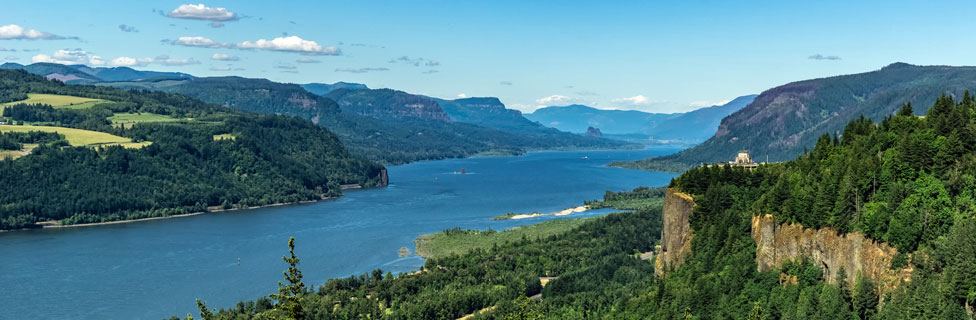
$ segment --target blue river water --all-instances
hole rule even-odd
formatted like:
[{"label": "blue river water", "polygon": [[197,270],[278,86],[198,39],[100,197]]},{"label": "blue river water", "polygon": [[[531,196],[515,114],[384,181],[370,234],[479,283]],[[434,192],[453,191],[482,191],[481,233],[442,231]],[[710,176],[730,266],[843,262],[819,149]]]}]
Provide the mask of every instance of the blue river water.
[{"label": "blue river water", "polygon": [[[398,254],[401,246],[413,251],[413,240],[419,235],[456,227],[499,230],[554,219],[603,215],[610,210],[597,210],[565,216],[495,221],[492,217],[506,213],[553,212],[580,205],[584,200],[600,199],[606,190],[620,191],[642,186],[662,186],[669,182],[673,174],[605,167],[614,160],[633,160],[674,152],[678,149],[661,147],[642,150],[616,151],[538,152],[516,157],[471,158],[421,162],[389,168],[390,184],[387,188],[348,191],[343,198],[314,203],[207,214],[187,217],[120,224],[0,233],[0,318],[31,319],[157,319],[196,313],[195,299],[199,298],[215,308],[229,308],[241,300],[251,300],[274,292],[286,266],[280,258],[287,253],[287,238],[294,236],[305,282],[313,290],[327,279],[364,273],[377,268],[395,273],[416,271],[425,261],[415,256],[401,258]],[[464,168],[468,174],[455,174]]]}]

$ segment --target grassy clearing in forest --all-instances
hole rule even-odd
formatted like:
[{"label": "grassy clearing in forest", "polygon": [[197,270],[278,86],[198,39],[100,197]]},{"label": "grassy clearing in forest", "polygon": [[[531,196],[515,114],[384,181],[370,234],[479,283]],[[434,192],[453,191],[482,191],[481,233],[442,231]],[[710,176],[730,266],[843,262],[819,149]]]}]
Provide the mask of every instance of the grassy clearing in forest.
[{"label": "grassy clearing in forest", "polygon": [[85,109],[90,108],[98,103],[107,102],[106,100],[81,97],[64,95],[44,94],[28,93],[28,99],[24,100],[0,104],[0,114],[2,114],[2,109],[7,106],[25,103],[26,104],[46,104],[56,108]]},{"label": "grassy clearing in forest", "polygon": [[49,126],[9,125],[0,125],[0,132],[27,132],[32,131],[55,132],[64,135],[69,144],[73,146],[103,146],[120,145],[127,148],[140,148],[152,143],[150,142],[133,142],[128,138],[113,135],[108,133],[86,130],[70,128]]},{"label": "grassy clearing in forest", "polygon": [[431,234],[422,235],[415,240],[416,247],[415,252],[425,258],[438,258],[455,254],[462,254],[478,248],[483,249],[489,249],[496,244],[500,245],[510,242],[520,241],[524,237],[533,240],[537,238],[544,238],[569,231],[583,224],[592,218],[582,218],[578,219],[564,219],[552,220],[532,225],[523,226],[503,231],[489,230],[485,231],[453,229]]}]

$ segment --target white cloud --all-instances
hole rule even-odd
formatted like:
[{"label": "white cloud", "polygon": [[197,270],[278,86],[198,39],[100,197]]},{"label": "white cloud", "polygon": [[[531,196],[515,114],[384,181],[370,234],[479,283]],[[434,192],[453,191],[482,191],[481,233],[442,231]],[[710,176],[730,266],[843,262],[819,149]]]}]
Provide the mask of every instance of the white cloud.
[{"label": "white cloud", "polygon": [[708,107],[720,105],[724,105],[730,102],[732,100],[716,101],[711,101],[703,100],[701,101],[694,101],[689,103],[690,106],[702,108],[704,107]]},{"label": "white cloud", "polygon": [[335,46],[324,47],[313,41],[303,39],[297,36],[290,36],[286,37],[278,37],[271,40],[261,39],[254,41],[245,41],[234,46],[239,49],[257,49],[273,51],[293,52],[311,55],[341,55],[340,50]]},{"label": "white cloud", "polygon": [[64,64],[68,65],[75,64],[83,64],[93,66],[101,66],[106,64],[106,62],[101,56],[92,55],[85,51],[80,49],[63,49],[56,51],[53,55],[39,54],[32,57],[32,62],[37,63],[42,62]]},{"label": "white cloud", "polygon": [[642,95],[632,96],[634,97],[621,98],[613,99],[612,102],[629,104],[630,105],[646,105],[652,102],[648,98]]},{"label": "white cloud", "polygon": [[181,37],[175,40],[168,41],[170,44],[191,47],[214,48],[224,48],[231,47],[231,45],[227,43],[220,43],[208,38],[199,36],[187,36]]},{"label": "white cloud", "polygon": [[227,67],[212,67],[208,69],[211,71],[219,71],[223,72],[226,71],[230,71],[233,69],[229,66],[225,66]]},{"label": "white cloud", "polygon": [[14,24],[4,26],[0,26],[0,40],[11,40],[15,39],[24,40],[51,40],[64,39],[66,38],[46,32],[42,32],[37,30],[25,28]]},{"label": "white cloud", "polygon": [[578,100],[573,98],[565,96],[559,95],[551,95],[551,96],[540,98],[535,101],[539,104],[548,105],[560,104],[569,103]]},{"label": "white cloud", "polygon": [[108,64],[114,66],[123,66],[127,67],[138,66],[145,66],[153,62],[153,58],[139,58],[123,57],[119,57],[108,62]]},{"label": "white cloud", "polygon": [[212,61],[213,60],[224,61],[238,61],[239,57],[226,54],[218,53],[216,53],[211,56]]},{"label": "white cloud", "polygon": [[172,18],[218,21],[230,21],[239,19],[235,13],[231,12],[225,8],[213,8],[207,7],[203,4],[183,4],[165,15]]},{"label": "white cloud", "polygon": [[459,98],[466,98],[468,97],[465,93],[461,93],[456,96]]},{"label": "white cloud", "polygon": [[38,63],[42,62],[49,63],[66,64],[64,65],[82,64],[92,66],[127,67],[140,67],[152,64],[158,64],[166,66],[180,66],[200,63],[192,58],[174,58],[164,55],[153,58],[146,57],[142,58],[136,58],[123,56],[108,60],[100,56],[92,54],[80,49],[64,49],[56,51],[53,55],[39,54],[32,57],[32,63]]}]

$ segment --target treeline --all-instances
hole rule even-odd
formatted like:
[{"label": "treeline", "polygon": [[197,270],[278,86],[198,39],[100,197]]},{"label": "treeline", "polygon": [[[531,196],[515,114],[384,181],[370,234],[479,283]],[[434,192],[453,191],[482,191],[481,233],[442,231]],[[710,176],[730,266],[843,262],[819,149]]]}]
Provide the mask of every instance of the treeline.
[{"label": "treeline", "polygon": [[46,144],[51,147],[58,146],[67,146],[68,144],[63,135],[53,132],[29,131],[27,132],[0,132],[0,150],[19,150],[23,148],[23,144]]},{"label": "treeline", "polygon": [[[269,115],[256,115],[228,109],[178,95],[158,92],[128,91],[113,88],[66,85],[18,70],[0,70],[0,96],[15,97],[24,92],[69,95],[110,100],[86,110],[77,110],[21,105],[7,109],[13,118],[39,120],[62,126],[105,132],[152,144],[140,149],[69,147],[42,144],[28,156],[0,162],[0,229],[30,228],[42,221],[60,220],[64,223],[84,223],[163,216],[204,211],[216,208],[244,207],[318,199],[339,195],[341,184],[379,185],[383,167],[349,154],[336,137],[323,128],[300,119]],[[193,119],[179,122],[143,123],[128,127],[113,127],[107,119],[113,112],[154,113]],[[215,140],[214,135],[233,134],[234,139]]]}]

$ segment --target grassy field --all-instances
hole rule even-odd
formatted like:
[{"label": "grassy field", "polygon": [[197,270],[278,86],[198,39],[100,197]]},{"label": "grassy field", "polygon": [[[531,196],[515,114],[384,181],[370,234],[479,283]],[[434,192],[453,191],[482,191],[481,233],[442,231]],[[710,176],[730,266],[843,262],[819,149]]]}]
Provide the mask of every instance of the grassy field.
[{"label": "grassy field", "polygon": [[127,148],[140,148],[150,144],[150,142],[132,142],[131,139],[100,132],[79,129],[47,126],[26,126],[0,125],[0,132],[26,132],[33,131],[56,132],[65,136],[70,145],[75,146],[103,146],[120,145]]},{"label": "grassy field", "polygon": [[112,122],[112,124],[118,127],[124,125],[130,128],[132,124],[140,123],[159,122],[166,122],[179,121],[179,119],[164,115],[149,113],[116,113],[107,119]]},{"label": "grassy field", "polygon": [[593,218],[584,218],[582,219],[564,219],[552,220],[533,225],[524,226],[504,231],[483,231],[454,229],[432,234],[422,235],[415,240],[416,253],[425,258],[435,258],[447,256],[454,254],[462,254],[477,248],[489,249],[496,244],[501,245],[507,242],[520,241],[523,236],[530,239],[543,238],[553,235],[567,232]]},{"label": "grassy field", "polygon": [[0,105],[0,113],[2,113],[2,109],[8,106],[22,103],[31,104],[47,104],[57,108],[83,109],[90,108],[99,103],[106,102],[106,100],[88,98],[64,95],[42,94],[28,93],[28,99],[19,101],[11,102]]}]

